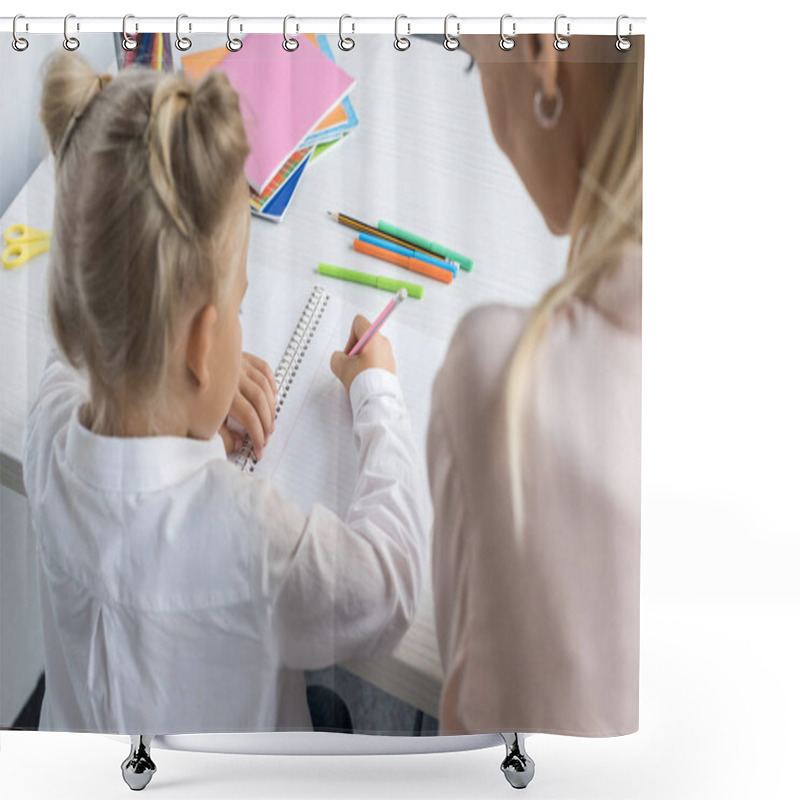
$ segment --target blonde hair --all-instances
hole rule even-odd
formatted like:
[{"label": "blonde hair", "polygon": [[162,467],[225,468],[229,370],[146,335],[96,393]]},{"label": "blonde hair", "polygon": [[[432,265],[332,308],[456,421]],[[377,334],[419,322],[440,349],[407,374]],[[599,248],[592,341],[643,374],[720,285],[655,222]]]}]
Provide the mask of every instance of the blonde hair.
[{"label": "blonde hair", "polygon": [[503,402],[509,459],[511,499],[515,531],[521,542],[524,517],[522,462],[524,395],[532,361],[554,314],[575,296],[588,297],[601,279],[613,272],[625,247],[632,242],[641,242],[642,214],[642,114],[643,56],[640,52],[635,60],[618,63],[615,84],[605,118],[584,171],[572,215],[570,229],[571,244],[564,277],[549,288],[532,311],[508,363],[503,389]]},{"label": "blonde hair", "polygon": [[53,243],[49,279],[49,310],[55,337],[65,356],[77,368],[87,368],[90,384],[92,426],[110,435],[119,435],[124,405],[155,395],[165,376],[177,326],[189,303],[202,299],[214,300],[220,278],[221,242],[237,190],[243,191],[243,169],[248,147],[237,96],[222,73],[212,72],[197,85],[182,74],[165,75],[147,70],[129,70],[117,77],[99,76],[77,54],[58,53],[46,65],[40,115],[56,160],[56,194]]}]

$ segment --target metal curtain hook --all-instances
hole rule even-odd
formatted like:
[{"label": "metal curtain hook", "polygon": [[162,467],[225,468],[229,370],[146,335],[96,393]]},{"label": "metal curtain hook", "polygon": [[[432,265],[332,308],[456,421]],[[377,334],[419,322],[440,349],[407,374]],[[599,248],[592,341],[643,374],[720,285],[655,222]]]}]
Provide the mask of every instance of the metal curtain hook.
[{"label": "metal curtain hook", "polygon": [[[175,45],[177,49],[183,52],[188,51],[192,45],[192,41],[187,37],[182,36],[180,29],[181,20],[188,18],[188,14],[179,14],[176,19],[176,40]],[[191,23],[189,23],[189,31],[192,31]]]},{"label": "metal curtain hook", "polygon": [[[630,49],[633,43],[629,39],[622,36],[620,32],[620,21],[629,19],[628,15],[621,15],[617,18],[616,27],[617,42],[614,44],[619,51],[624,52]],[[632,32],[632,25],[629,21],[628,26],[628,36],[630,36]]]},{"label": "metal curtain hook", "polygon": [[[129,19],[135,19],[134,15],[130,14],[126,14],[123,18],[122,27],[122,47],[127,51],[131,51],[136,49],[138,45],[138,40],[130,36],[127,31],[127,23]],[[136,29],[138,30],[138,24],[135,25]]]},{"label": "metal curtain hook", "polygon": [[[72,52],[78,49],[80,45],[80,41],[75,37],[69,35],[68,28],[69,19],[73,19],[77,16],[74,14],[67,14],[64,19],[64,37],[63,46],[67,51]],[[76,23],[76,30],[80,30],[79,23]]]},{"label": "metal curtain hook", "polygon": [[[228,17],[227,26],[227,38],[226,47],[231,52],[237,52],[243,47],[243,43],[241,39],[232,37],[231,32],[231,25],[232,21],[240,18],[236,15],[232,15]],[[242,30],[242,26],[240,23],[240,33]]]},{"label": "metal curtain hook", "polygon": [[[18,35],[17,30],[17,24],[19,19],[25,19],[24,15],[18,14],[13,18],[12,31],[12,47],[18,52],[22,52],[28,48],[29,44],[28,40]],[[26,31],[27,29],[27,22],[26,24]]]},{"label": "metal curtain hook", "polygon": [[[288,24],[289,20],[296,20],[296,17],[292,15],[288,15],[284,18],[283,29],[283,35],[284,39],[283,44],[283,48],[288,52],[293,52],[297,50],[300,44],[298,39],[288,36]],[[299,32],[299,25],[296,25],[296,32]]]},{"label": "metal curtain hook", "polygon": [[449,14],[445,16],[444,25],[444,35],[443,46],[449,51],[457,50],[460,46],[460,42],[458,38],[460,34],[460,22],[456,21],[456,36],[451,36],[448,31],[448,24],[451,19],[457,19],[456,14]]},{"label": "metal curtain hook", "polygon": [[510,37],[504,33],[504,28],[505,20],[513,18],[511,14],[504,14],[500,19],[500,35],[499,46],[502,50],[507,51],[512,50],[515,46],[515,41],[512,37],[516,34],[516,23],[512,21],[512,36]]},{"label": "metal curtain hook", "polygon": [[[554,47],[557,51],[563,51],[568,49],[570,43],[569,40],[561,36],[558,29],[559,25],[559,20],[568,18],[565,14],[560,14],[555,17],[554,30],[554,34],[555,38],[553,43]],[[568,37],[571,32],[571,26],[568,20],[566,27],[566,33]]]},{"label": "metal curtain hook", "polygon": [[[346,19],[353,20],[350,14],[343,14],[339,20],[339,37],[338,46],[343,51],[349,51],[353,49],[355,45],[354,39],[350,37],[345,37],[343,33],[343,24]],[[351,33],[355,33],[355,23],[351,23]]]},{"label": "metal curtain hook", "polygon": [[[395,36],[394,46],[396,50],[401,51],[408,50],[411,45],[409,38],[399,36],[399,23],[401,19],[407,19],[406,15],[402,14],[395,17],[395,24],[394,28]],[[407,33],[410,34],[410,25],[407,21]]]}]

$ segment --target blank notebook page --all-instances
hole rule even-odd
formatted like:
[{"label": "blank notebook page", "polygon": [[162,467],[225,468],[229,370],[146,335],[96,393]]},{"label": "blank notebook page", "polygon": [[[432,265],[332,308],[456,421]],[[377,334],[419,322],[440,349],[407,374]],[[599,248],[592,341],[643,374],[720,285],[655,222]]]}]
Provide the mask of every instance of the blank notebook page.
[{"label": "blank notebook page", "polygon": [[299,37],[300,45],[296,51],[288,52],[283,49],[283,36],[279,34],[250,34],[243,39],[244,45],[239,51],[227,55],[219,64],[218,69],[225,73],[239,96],[241,110],[245,121],[251,150],[245,165],[245,172],[249,181],[260,192],[307,135],[334,109],[353,87],[355,81],[305,37]]},{"label": "blank notebook page", "polygon": [[[329,364],[331,353],[345,345],[354,315],[370,309],[356,308],[337,297],[334,288],[325,285],[329,298],[320,322],[287,393],[272,434],[254,474],[260,477],[269,477],[288,499],[295,500],[306,514],[314,502],[321,502],[343,518],[352,499],[357,473],[357,457],[352,428],[352,413],[346,390],[332,373]],[[425,439],[430,408],[430,386],[445,354],[446,343],[402,324],[402,304],[381,329],[391,340],[402,390],[411,420],[413,438],[424,466]],[[248,297],[244,314],[244,349],[265,358],[275,370],[316,282],[275,274],[268,295],[262,298]],[[385,304],[383,294],[376,293],[374,317]]]}]

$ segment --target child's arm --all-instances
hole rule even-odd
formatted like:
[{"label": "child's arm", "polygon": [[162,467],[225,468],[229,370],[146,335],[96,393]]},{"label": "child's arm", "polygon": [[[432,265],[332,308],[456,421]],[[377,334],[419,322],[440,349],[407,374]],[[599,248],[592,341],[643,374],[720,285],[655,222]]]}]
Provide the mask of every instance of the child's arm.
[{"label": "child's arm", "polygon": [[343,521],[321,505],[313,506],[307,518],[265,481],[262,485],[262,513],[278,523],[278,529],[261,536],[256,567],[259,577],[258,588],[268,609],[271,640],[277,640],[283,665],[293,668],[316,668],[351,659],[367,657],[379,649],[388,650],[398,642],[413,620],[428,562],[428,534],[432,518],[422,461],[412,442],[411,426],[397,377],[386,369],[369,368],[353,376],[350,391],[359,468],[354,496]]}]

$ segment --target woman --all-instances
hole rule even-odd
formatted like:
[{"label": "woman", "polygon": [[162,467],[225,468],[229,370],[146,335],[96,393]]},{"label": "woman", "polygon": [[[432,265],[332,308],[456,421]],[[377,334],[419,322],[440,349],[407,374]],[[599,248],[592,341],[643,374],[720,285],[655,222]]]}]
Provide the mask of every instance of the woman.
[{"label": "woman", "polygon": [[440,733],[539,732],[610,737],[638,729],[641,352],[642,39],[621,54],[609,37],[574,37],[567,51],[555,51],[552,36],[518,36],[513,52],[500,52],[495,36],[462,37],[478,64],[493,133],[553,232],[572,236],[566,272],[533,309],[491,305],[471,312],[461,322],[435,384],[428,440],[428,465],[435,510],[433,572],[437,630],[445,675],[440,711]]}]

